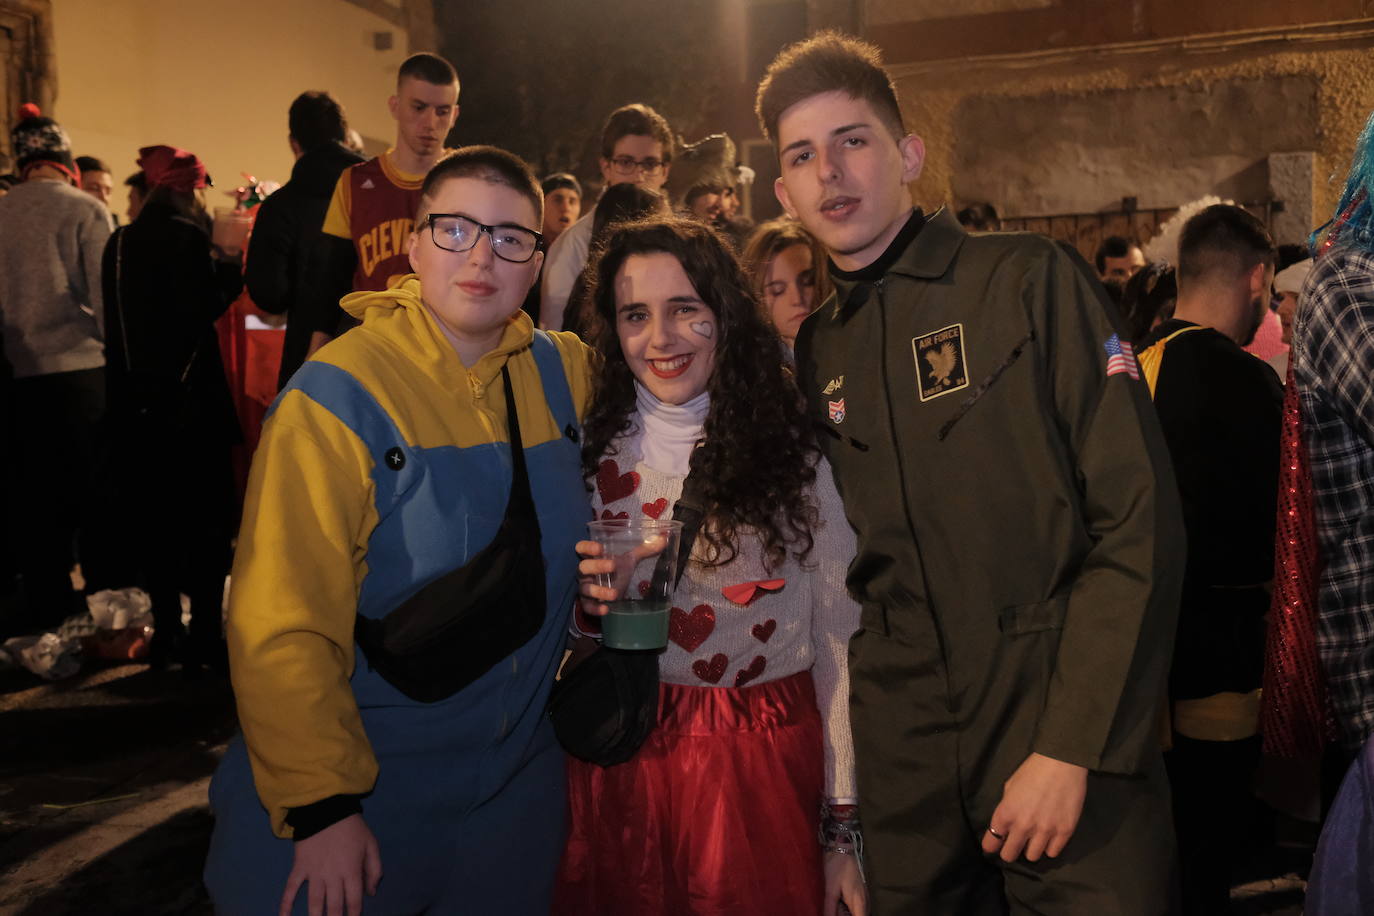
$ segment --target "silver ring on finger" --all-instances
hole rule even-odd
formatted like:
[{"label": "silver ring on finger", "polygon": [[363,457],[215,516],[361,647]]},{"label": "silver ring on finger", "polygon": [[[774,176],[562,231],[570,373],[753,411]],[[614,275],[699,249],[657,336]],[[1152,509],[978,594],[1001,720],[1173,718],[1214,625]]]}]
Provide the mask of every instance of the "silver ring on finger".
[{"label": "silver ring on finger", "polygon": [[1006,835],[997,831],[993,826],[989,825],[986,831],[996,839],[1003,841],[1006,839]]}]

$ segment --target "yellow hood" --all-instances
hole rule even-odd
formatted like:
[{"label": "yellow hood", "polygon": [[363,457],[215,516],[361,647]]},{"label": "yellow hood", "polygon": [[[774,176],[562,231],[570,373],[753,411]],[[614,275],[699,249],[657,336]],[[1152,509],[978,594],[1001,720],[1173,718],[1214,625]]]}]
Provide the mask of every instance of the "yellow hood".
[{"label": "yellow hood", "polygon": [[386,290],[354,292],[344,297],[339,304],[352,316],[362,321],[364,329],[377,332],[410,355],[420,367],[437,379],[451,381],[460,376],[483,385],[491,384],[510,355],[529,347],[533,334],[533,322],[523,310],[517,310],[509,321],[499,344],[485,355],[473,367],[465,367],[432,313],[422,300],[420,279],[415,273],[402,277]]}]

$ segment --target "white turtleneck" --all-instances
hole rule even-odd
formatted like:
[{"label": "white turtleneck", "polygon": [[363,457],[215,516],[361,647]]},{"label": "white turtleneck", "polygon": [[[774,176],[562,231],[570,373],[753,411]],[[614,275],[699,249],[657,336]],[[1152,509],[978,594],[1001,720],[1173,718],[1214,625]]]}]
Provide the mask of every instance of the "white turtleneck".
[{"label": "white turtleneck", "polygon": [[660,401],[644,386],[636,382],[636,403],[638,414],[638,428],[632,435],[635,440],[633,447],[639,452],[644,463],[654,470],[676,477],[684,477],[688,474],[691,453],[703,435],[704,421],[709,409],[709,393],[705,392],[682,405],[673,405]]}]

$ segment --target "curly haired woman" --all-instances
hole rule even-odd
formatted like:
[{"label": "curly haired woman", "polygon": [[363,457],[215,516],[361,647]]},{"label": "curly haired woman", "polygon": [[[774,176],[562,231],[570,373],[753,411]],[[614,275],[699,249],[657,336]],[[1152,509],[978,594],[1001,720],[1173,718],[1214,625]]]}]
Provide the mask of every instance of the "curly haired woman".
[{"label": "curly haired woman", "polygon": [[[748,282],[720,235],[696,222],[664,218],[623,225],[612,233],[594,271],[592,340],[605,357],[585,424],[584,471],[595,486],[592,505],[600,517],[669,517],[690,470],[706,505],[706,517],[673,600],[669,645],[660,659],[659,724],[632,761],[609,768],[570,761],[571,838],[564,858],[555,912],[608,914],[837,913],[841,900],[857,916],[865,911],[848,709],[846,650],[860,613],[842,585],[855,545],[827,466],[819,456],[776,336],[751,295]],[[600,602],[616,595],[586,583],[582,593]],[[585,559],[583,575],[604,571],[607,560]],[[824,848],[817,844],[817,811],[821,811]]]}]

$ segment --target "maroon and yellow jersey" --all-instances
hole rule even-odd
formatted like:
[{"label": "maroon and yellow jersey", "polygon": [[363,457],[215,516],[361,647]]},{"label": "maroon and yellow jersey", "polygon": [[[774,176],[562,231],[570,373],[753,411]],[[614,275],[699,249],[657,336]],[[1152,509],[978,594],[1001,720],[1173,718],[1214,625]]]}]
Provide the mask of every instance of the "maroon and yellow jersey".
[{"label": "maroon and yellow jersey", "polygon": [[392,278],[412,272],[406,250],[420,198],[424,175],[410,175],[399,171],[390,163],[390,152],[348,168],[340,175],[323,224],[323,232],[353,242],[357,259],[353,282],[353,290],[384,290]]}]

